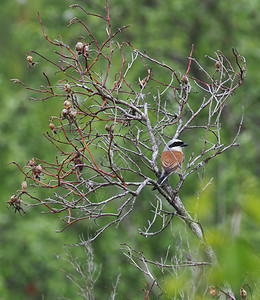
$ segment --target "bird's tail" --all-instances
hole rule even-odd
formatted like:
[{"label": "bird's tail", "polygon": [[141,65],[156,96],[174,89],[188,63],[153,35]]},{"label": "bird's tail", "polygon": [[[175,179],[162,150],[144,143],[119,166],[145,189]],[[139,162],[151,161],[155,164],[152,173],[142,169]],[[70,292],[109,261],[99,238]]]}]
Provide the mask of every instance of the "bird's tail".
[{"label": "bird's tail", "polygon": [[[162,173],[157,181],[158,186],[159,185],[164,182],[164,181],[167,177],[169,175],[164,172],[162,172]],[[152,189],[152,191],[157,189],[157,186],[154,186]]]}]

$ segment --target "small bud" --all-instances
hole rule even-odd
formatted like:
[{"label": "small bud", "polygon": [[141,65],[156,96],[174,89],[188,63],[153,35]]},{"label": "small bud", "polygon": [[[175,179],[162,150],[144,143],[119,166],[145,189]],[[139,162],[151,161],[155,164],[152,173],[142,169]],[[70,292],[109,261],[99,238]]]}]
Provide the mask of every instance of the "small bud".
[{"label": "small bud", "polygon": [[23,191],[25,191],[27,187],[27,182],[24,180],[21,185]]},{"label": "small bud", "polygon": [[71,106],[71,105],[70,101],[66,100],[64,102],[64,108],[68,110]]},{"label": "small bud", "polygon": [[33,61],[33,57],[29,55],[26,57],[26,58],[29,63],[32,63]]},{"label": "small bud", "polygon": [[71,87],[68,83],[64,85],[64,90],[68,93],[72,92],[71,91]]}]

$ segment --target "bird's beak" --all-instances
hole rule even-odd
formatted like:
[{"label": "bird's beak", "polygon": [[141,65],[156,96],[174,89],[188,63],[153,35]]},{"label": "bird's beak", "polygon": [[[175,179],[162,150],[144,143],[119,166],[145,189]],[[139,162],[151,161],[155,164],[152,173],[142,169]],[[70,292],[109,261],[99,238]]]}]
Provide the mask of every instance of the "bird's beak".
[{"label": "bird's beak", "polygon": [[189,146],[188,145],[187,143],[183,143],[182,146],[183,147]]}]

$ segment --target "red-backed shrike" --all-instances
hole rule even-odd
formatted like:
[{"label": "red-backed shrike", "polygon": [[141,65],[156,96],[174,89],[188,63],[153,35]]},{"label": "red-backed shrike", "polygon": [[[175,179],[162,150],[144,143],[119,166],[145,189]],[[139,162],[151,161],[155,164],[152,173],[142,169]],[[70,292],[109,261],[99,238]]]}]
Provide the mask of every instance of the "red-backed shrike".
[{"label": "red-backed shrike", "polygon": [[[162,184],[170,174],[175,173],[180,169],[181,169],[183,161],[184,161],[184,155],[181,148],[189,145],[178,139],[173,138],[173,139],[168,142],[165,147],[163,151],[161,156],[161,160],[162,172],[157,182],[158,185]],[[152,190],[153,190],[157,189],[154,186]]]}]

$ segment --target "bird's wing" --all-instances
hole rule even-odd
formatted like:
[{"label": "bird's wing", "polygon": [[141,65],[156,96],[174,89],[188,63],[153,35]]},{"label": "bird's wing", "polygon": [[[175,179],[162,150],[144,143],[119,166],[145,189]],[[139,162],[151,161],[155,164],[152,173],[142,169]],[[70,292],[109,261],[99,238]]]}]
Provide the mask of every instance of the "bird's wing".
[{"label": "bird's wing", "polygon": [[182,152],[178,151],[165,151],[162,153],[161,160],[162,168],[163,168],[165,172],[169,174],[173,172],[175,172],[179,169],[180,169],[184,159],[184,155]]}]

